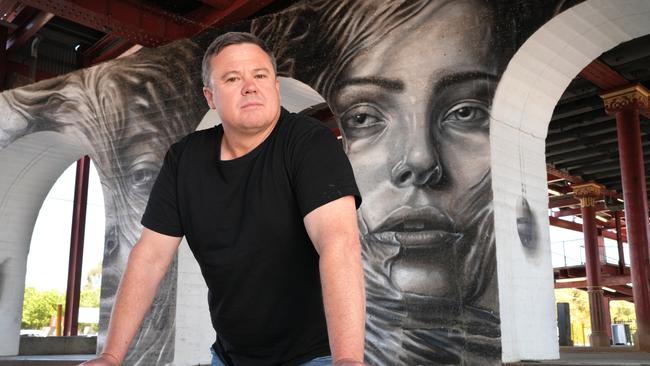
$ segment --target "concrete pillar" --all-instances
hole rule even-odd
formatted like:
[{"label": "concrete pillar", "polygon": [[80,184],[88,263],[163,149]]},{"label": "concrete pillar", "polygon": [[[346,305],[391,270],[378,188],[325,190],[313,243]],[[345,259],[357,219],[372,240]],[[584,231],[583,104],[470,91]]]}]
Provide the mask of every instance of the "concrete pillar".
[{"label": "concrete pillar", "polygon": [[606,111],[616,117],[619,153],[627,230],[627,237],[630,248],[630,264],[637,323],[638,348],[643,351],[650,352],[650,270],[648,212],[646,184],[642,144],[641,140],[639,114],[641,109],[650,110],[650,91],[641,85],[637,84],[602,94]]},{"label": "concrete pillar", "polygon": [[601,261],[599,253],[598,238],[598,234],[596,224],[594,203],[596,199],[602,197],[603,186],[593,183],[578,185],[574,185],[573,190],[575,197],[579,199],[581,207],[583,224],[583,231],[585,247],[587,285],[589,300],[591,327],[590,344],[593,346],[609,346],[609,338],[607,332],[607,323],[605,314],[603,290],[601,286]]}]

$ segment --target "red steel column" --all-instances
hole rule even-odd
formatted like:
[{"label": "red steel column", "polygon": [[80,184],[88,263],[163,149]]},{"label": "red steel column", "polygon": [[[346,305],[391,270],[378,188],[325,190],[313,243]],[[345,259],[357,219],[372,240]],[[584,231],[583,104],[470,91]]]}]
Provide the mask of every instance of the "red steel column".
[{"label": "red steel column", "polygon": [[7,52],[5,48],[7,41],[8,29],[4,26],[0,25],[0,45],[3,45],[0,48],[0,91],[4,91],[6,87],[7,71]]},{"label": "red steel column", "polygon": [[78,334],[78,317],[80,297],[81,279],[85,226],[90,160],[89,156],[85,156],[77,161],[76,178],[74,197],[72,226],[68,276],[66,295],[66,302],[64,320],[64,336],[73,336]]},{"label": "red steel column", "polygon": [[648,212],[645,172],[640,127],[639,115],[640,109],[648,109],[650,105],[650,92],[643,85],[638,84],[602,94],[606,111],[616,117],[619,153],[625,209],[627,237],[630,248],[630,262],[637,326],[637,347],[643,351],[650,352],[650,270]]},{"label": "red steel column", "polygon": [[625,260],[623,247],[621,222],[620,211],[616,210],[614,213],[616,232],[617,246],[618,254],[618,258],[619,274],[624,275],[625,273]]},{"label": "red steel column", "polygon": [[595,199],[602,197],[603,186],[593,183],[572,186],[574,194],[580,201],[582,215],[585,250],[587,283],[589,302],[591,326],[590,344],[594,347],[600,347],[609,346],[610,342],[606,328],[607,324],[604,306],[604,297],[603,290],[601,286],[601,263],[598,244],[598,237],[595,214]]}]

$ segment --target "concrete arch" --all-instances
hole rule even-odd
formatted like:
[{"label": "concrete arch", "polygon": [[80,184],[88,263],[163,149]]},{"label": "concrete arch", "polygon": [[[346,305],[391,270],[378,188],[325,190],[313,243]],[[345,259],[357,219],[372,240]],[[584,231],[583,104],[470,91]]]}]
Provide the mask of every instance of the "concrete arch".
[{"label": "concrete arch", "polygon": [[[553,280],[547,220],[548,205],[545,164],[545,140],[554,107],[571,80],[594,59],[604,52],[624,42],[650,33],[650,2],[642,0],[626,1],[588,0],[558,15],[535,32],[514,55],[502,77],[493,102],[490,130],[495,229],[496,236],[503,361],[510,362],[526,359],[550,359],[558,357],[553,296]],[[538,247],[534,255],[521,244],[517,228],[517,210],[523,197],[529,204],[536,224]]]},{"label": "concrete arch", "polygon": [[0,330],[0,355],[14,355],[18,353],[22,310],[27,258],[32,234],[39,210],[49,190],[64,170],[74,162],[87,153],[86,149],[77,141],[63,134],[51,132],[38,132],[21,138],[0,151],[0,216]]}]

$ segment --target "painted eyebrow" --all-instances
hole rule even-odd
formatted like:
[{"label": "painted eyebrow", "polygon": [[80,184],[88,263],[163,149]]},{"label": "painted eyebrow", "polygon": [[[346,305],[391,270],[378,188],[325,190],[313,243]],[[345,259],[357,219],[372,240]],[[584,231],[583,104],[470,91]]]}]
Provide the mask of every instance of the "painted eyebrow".
[{"label": "painted eyebrow", "polygon": [[495,84],[498,80],[498,76],[489,73],[478,71],[471,71],[469,72],[461,72],[445,75],[438,80],[435,84],[433,90],[433,95],[435,95],[442,89],[449,86],[469,81],[480,80],[486,80]]},{"label": "painted eyebrow", "polygon": [[345,79],[335,84],[334,89],[341,88],[348,86],[361,85],[373,85],[378,86],[385,89],[396,92],[400,92],[404,91],[405,87],[404,83],[399,80],[391,79],[380,77],[362,77],[360,78],[353,78]]}]

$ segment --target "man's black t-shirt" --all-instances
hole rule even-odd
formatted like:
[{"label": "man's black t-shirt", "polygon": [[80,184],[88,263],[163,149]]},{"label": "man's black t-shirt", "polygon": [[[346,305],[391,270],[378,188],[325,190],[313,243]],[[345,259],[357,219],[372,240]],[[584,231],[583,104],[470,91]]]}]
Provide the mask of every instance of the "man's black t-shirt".
[{"label": "man's black t-shirt", "polygon": [[335,136],[319,121],[288,112],[283,109],[279,120],[271,134],[251,152],[234,160],[220,161],[220,144],[223,133],[222,126],[190,134],[170,148],[153,189],[142,220],[143,226],[160,233],[177,237],[185,235],[192,251],[199,264],[209,290],[208,298],[212,323],[218,335],[213,348],[228,365],[296,365],[330,353],[323,307],[317,254],[305,230],[303,218],[314,209],[328,202],[347,195],[354,195],[359,206],[360,198],[350,164]]}]

